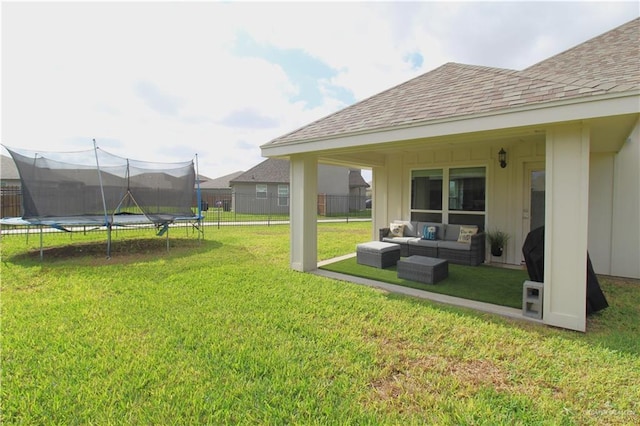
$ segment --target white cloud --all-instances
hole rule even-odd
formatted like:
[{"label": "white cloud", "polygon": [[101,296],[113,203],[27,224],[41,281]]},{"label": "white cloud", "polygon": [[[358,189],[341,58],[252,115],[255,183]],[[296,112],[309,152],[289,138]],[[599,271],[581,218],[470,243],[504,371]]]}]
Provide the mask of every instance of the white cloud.
[{"label": "white cloud", "polygon": [[[510,2],[388,2],[195,2],[100,2],[33,3],[3,2],[1,6],[2,32],[2,144],[37,150],[90,149],[93,137],[104,150],[136,159],[154,161],[175,161],[198,157],[201,173],[213,177],[247,169],[262,161],[259,145],[346,106],[343,99],[348,92],[358,101],[432,69],[449,61],[521,69],[639,16],[637,2]],[[293,70],[290,63],[273,61],[259,54],[239,56],[236,43],[241,33],[273,52],[300,52],[335,73],[332,77],[317,77],[317,90],[310,91],[291,76],[313,63],[311,60]],[[319,99],[303,99],[312,95]]]}]

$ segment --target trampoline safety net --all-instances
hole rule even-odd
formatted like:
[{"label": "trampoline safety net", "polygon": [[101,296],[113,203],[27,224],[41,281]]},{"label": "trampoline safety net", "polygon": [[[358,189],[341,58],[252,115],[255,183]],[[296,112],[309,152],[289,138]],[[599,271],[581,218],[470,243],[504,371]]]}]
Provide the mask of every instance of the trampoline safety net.
[{"label": "trampoline safety net", "polygon": [[172,222],[179,218],[191,218],[195,215],[192,209],[195,178],[194,161],[171,163],[158,163],[133,160],[110,154],[98,148],[84,151],[59,153],[55,152],[37,152],[5,147],[16,164],[21,181],[23,197],[23,219],[37,219],[57,217],[73,217],[104,216],[105,224],[112,223],[114,215],[133,214],[142,215],[155,224]]}]

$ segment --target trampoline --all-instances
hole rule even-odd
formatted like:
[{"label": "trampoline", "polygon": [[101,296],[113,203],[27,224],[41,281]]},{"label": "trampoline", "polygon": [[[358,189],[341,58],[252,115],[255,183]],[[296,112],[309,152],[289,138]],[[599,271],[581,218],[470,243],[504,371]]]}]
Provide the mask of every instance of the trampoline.
[{"label": "trampoline", "polygon": [[116,156],[98,148],[94,140],[94,149],[74,152],[37,152],[4,146],[15,162],[21,180],[23,217],[0,218],[0,225],[13,226],[39,227],[41,236],[40,250],[42,255],[42,228],[47,227],[71,233],[76,227],[104,227],[107,232],[107,258],[111,255],[111,230],[115,227],[156,226],[158,236],[167,235],[167,248],[169,226],[177,222],[192,222],[201,236],[201,198],[199,184],[196,189],[197,203],[193,208],[194,186],[198,181],[193,160],[173,163],[146,162]]}]

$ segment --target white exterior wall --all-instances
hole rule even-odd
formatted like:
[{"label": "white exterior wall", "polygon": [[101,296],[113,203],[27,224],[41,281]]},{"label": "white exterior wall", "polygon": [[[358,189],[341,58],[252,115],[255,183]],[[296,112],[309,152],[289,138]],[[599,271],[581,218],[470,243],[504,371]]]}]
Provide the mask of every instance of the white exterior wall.
[{"label": "white exterior wall", "polygon": [[[385,227],[395,219],[408,220],[410,216],[411,198],[411,170],[434,168],[477,167],[486,167],[487,178],[486,193],[485,227],[490,230],[497,228],[508,233],[511,237],[501,258],[490,257],[490,253],[487,249],[487,261],[494,263],[503,263],[520,265],[522,260],[522,245],[529,230],[523,230],[521,216],[524,199],[529,194],[524,188],[524,167],[529,164],[544,164],[544,140],[524,144],[514,140],[496,144],[482,144],[464,145],[451,149],[438,149],[426,150],[413,154],[396,154],[387,156],[387,171],[383,168],[373,168],[374,193],[373,214],[373,239],[378,239],[378,229]],[[507,167],[503,169],[498,165],[498,152],[502,147],[507,151]],[[447,197],[445,184],[443,197]]]},{"label": "white exterior wall", "polygon": [[[489,230],[497,228],[507,232],[511,237],[502,257],[494,258],[487,249],[487,262],[519,265],[523,264],[522,247],[528,232],[525,207],[530,196],[527,175],[533,169],[546,169],[546,142],[542,137],[538,140],[524,142],[516,139],[490,144],[475,143],[447,149],[426,149],[417,153],[391,154],[386,157],[386,167],[373,167],[374,195],[372,240],[378,240],[378,229],[385,227],[394,219],[408,220],[410,216],[411,170],[425,168],[487,166],[487,188],[486,225]],[[596,273],[606,275],[640,278],[640,162],[640,123],[617,153],[590,153],[588,163],[588,179],[580,184],[588,183],[588,216],[588,251]],[[507,168],[499,168],[497,154],[501,147],[507,152]],[[569,215],[563,211],[568,219],[577,215]]]},{"label": "white exterior wall", "polygon": [[614,153],[593,153],[590,160],[589,197],[589,234],[588,249],[594,270],[598,274],[611,275],[612,232],[613,200]]},{"label": "white exterior wall", "polygon": [[613,205],[611,252],[611,275],[625,277],[640,278],[640,121],[638,121],[633,131],[616,156],[614,162]]},{"label": "white exterior wall", "polygon": [[599,274],[635,278],[640,278],[640,168],[640,125],[636,127],[617,153],[592,153],[590,161],[589,224],[589,252],[595,272]]}]

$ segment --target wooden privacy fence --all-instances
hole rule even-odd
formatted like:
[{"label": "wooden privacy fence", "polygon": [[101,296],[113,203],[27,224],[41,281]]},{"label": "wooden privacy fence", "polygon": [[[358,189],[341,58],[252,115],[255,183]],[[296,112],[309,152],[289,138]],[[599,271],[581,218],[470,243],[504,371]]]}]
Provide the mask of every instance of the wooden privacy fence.
[{"label": "wooden privacy fence", "polygon": [[0,217],[18,217],[22,216],[21,207],[22,197],[21,188],[18,186],[5,186],[0,188]]}]

